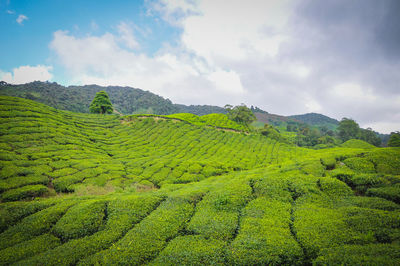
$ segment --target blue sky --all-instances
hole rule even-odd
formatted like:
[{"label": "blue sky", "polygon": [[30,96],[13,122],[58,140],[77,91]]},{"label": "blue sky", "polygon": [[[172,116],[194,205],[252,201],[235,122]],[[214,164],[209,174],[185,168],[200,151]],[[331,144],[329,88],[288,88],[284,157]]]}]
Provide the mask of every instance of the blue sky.
[{"label": "blue sky", "polygon": [[316,112],[338,119],[345,117],[353,118],[362,126],[386,133],[400,129],[400,16],[400,0],[323,0],[247,0],[187,0],[101,1],[47,0],[35,1],[13,0],[0,0],[0,79],[9,83],[18,84],[39,80],[55,81],[63,85],[83,85],[88,84],[129,86],[151,91],[177,103],[219,105],[243,103],[260,107],[268,112],[286,115]]},{"label": "blue sky", "polygon": [[[71,31],[75,36],[100,35],[106,32],[115,32],[115,27],[121,22],[132,23],[147,32],[145,37],[138,33],[137,37],[141,44],[142,51],[149,54],[156,52],[164,42],[173,42],[179,34],[180,29],[172,26],[168,23],[154,16],[146,15],[147,10],[143,1],[103,0],[68,1],[58,0],[44,0],[38,1],[20,0],[14,1],[0,0],[0,30],[6,41],[0,42],[1,60],[0,69],[4,71],[10,71],[14,68],[26,64],[33,65],[44,64],[50,60],[51,52],[48,47],[53,37],[53,33],[58,30]],[[20,23],[16,21],[21,14],[28,18]],[[53,78],[57,80],[57,76]]]}]

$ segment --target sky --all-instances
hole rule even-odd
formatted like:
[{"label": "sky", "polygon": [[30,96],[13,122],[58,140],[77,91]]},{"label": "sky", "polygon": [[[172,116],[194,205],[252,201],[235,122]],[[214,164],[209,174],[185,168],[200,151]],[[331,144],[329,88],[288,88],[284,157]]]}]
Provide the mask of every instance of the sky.
[{"label": "sky", "polygon": [[237,0],[145,0],[141,1],[103,0],[42,0],[38,1],[20,0],[0,0],[0,80],[15,84],[27,83],[36,80],[56,82],[65,86],[90,84],[130,86],[153,92],[177,103],[187,104],[234,105],[243,104],[256,106],[271,113],[289,115],[313,112],[321,113],[339,120],[345,117],[355,119],[362,127],[385,133],[400,130],[400,15],[400,0],[251,0],[247,1]]}]

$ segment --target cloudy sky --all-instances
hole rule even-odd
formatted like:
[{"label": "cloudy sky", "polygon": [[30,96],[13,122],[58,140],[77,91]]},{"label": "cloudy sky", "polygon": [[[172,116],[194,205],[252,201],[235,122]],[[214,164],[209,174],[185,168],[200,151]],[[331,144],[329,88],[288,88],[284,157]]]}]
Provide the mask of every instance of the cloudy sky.
[{"label": "cloudy sky", "polygon": [[50,80],[65,85],[80,85],[89,84],[130,86],[150,91],[170,99],[175,103],[224,105],[228,103],[235,105],[241,103],[257,106],[269,112],[284,115],[318,112],[340,120],[343,116],[353,118],[362,126],[386,133],[400,129],[400,1],[396,0],[251,0],[247,1],[237,0],[228,1],[220,0],[201,1],[191,0],[146,0],[142,1],[62,0],[56,1],[0,0],[0,80],[16,84],[39,80]]}]

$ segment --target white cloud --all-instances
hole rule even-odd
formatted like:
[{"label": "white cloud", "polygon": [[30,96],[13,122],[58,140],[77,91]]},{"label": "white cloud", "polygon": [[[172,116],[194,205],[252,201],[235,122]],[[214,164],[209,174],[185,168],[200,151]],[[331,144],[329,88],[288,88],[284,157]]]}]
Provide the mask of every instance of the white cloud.
[{"label": "white cloud", "polygon": [[[182,42],[188,49],[193,50],[196,54],[205,58],[212,63],[217,63],[220,57],[232,60],[243,60],[250,54],[256,53],[259,56],[277,56],[280,44],[287,38],[282,30],[285,25],[290,14],[288,3],[291,1],[252,1],[247,3],[239,0],[229,1],[215,0],[213,1],[199,1],[197,7],[197,15],[187,16],[183,18],[181,24],[183,29]],[[174,8],[173,4],[170,9]]]},{"label": "white cloud", "polygon": [[15,14],[15,11],[9,10],[5,11],[9,14]]},{"label": "white cloud", "polygon": [[286,115],[310,112],[322,112],[335,118],[352,117],[362,125],[382,121],[393,124],[390,116],[397,112],[399,104],[392,96],[398,95],[397,90],[386,90],[380,91],[381,87],[366,80],[364,76],[375,77],[374,69],[385,72],[380,77],[386,86],[388,77],[398,76],[395,67],[388,66],[384,71],[380,70],[381,63],[363,68],[364,64],[358,67],[356,71],[347,65],[352,64],[351,58],[338,57],[331,50],[318,49],[326,36],[314,29],[312,23],[298,26],[299,18],[295,19],[297,0],[254,0],[250,1],[194,0],[147,0],[148,14],[153,15],[156,21],[161,18],[181,29],[182,33],[178,40],[172,40],[175,45],[166,44],[153,55],[147,55],[141,50],[138,35],[142,38],[148,37],[149,32],[128,21],[120,23],[114,28],[115,32],[79,37],[72,33],[61,31],[55,32],[50,47],[57,57],[60,65],[64,66],[70,76],[70,84],[126,85],[145,89],[169,98],[175,102],[189,104],[213,104],[222,106],[227,103],[238,104],[243,102],[260,107],[270,112]]},{"label": "white cloud", "polygon": [[139,47],[139,45],[135,38],[132,27],[128,25],[128,24],[124,22],[119,22],[121,23],[117,26],[118,32],[119,32],[121,41],[129,48],[131,49],[135,49]]},{"label": "white cloud", "polygon": [[242,94],[245,92],[241,83],[241,81],[239,75],[233,71],[224,71],[219,69],[214,72],[211,73],[208,77],[209,80],[215,84],[215,88],[218,90],[227,94]]},{"label": "white cloud", "polygon": [[21,25],[22,25],[24,20],[28,20],[28,17],[22,14],[20,14],[16,20],[17,23]]},{"label": "white cloud", "polygon": [[51,73],[52,67],[50,66],[46,66],[42,65],[32,66],[26,65],[28,66],[22,66],[13,69],[12,73],[10,72],[0,72],[0,79],[8,83],[15,84],[21,84],[30,82],[35,81],[45,81],[49,80],[53,77]]},{"label": "white cloud", "polygon": [[352,83],[342,83],[333,87],[332,91],[331,89],[331,94],[335,97],[336,97],[342,101],[361,102],[374,102],[377,98],[377,97],[370,88],[364,88],[359,85],[360,84]]}]

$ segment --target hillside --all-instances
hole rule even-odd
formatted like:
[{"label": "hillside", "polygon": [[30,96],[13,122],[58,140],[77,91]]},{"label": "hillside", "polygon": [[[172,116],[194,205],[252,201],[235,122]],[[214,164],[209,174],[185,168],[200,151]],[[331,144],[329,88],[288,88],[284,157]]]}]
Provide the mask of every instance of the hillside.
[{"label": "hillside", "polygon": [[296,115],[288,116],[288,118],[291,118],[304,123],[315,126],[324,126],[332,130],[336,129],[339,123],[340,122],[336,120],[324,115],[316,113],[309,113],[301,115]]},{"label": "hillside", "polygon": [[213,113],[226,113],[225,108],[208,105],[192,105],[188,106],[180,104],[174,104],[169,100],[148,91],[130,87],[110,86],[105,87],[96,85],[74,86],[65,87],[56,83],[44,82],[35,81],[30,83],[17,85],[8,84],[4,82],[0,83],[0,95],[19,97],[34,100],[58,109],[84,113],[89,113],[89,106],[97,91],[103,90],[107,92],[111,99],[115,109],[124,114],[144,113],[165,115],[175,113],[192,113],[198,115],[205,115]]},{"label": "hillside", "polygon": [[[155,116],[129,116],[82,114],[58,110],[33,101],[0,95],[0,265],[111,265],[115,264],[188,265],[220,264],[237,265],[259,265],[360,264],[395,265],[400,263],[400,148],[376,148],[359,141],[352,141],[340,148],[317,150],[311,150],[290,145],[256,134],[240,134],[210,127],[187,114],[173,115],[168,120]],[[205,120],[226,125],[221,115]]]}]

